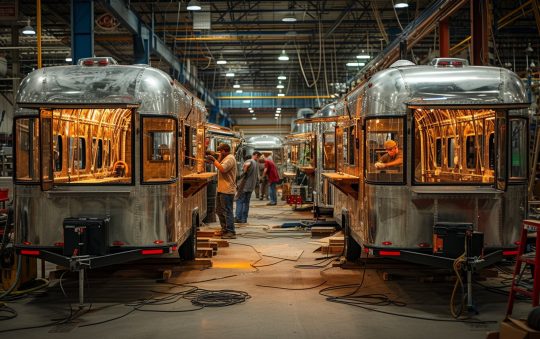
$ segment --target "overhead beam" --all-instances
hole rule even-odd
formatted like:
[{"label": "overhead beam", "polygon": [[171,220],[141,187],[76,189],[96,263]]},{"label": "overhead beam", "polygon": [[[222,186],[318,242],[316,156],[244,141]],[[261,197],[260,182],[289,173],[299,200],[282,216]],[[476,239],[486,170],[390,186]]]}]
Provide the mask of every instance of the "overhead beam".
[{"label": "overhead beam", "polygon": [[145,37],[149,37],[151,50],[159,57],[170,65],[178,75],[183,75],[191,87],[201,94],[211,105],[215,105],[216,103],[214,96],[205,88],[203,83],[197,78],[191,74],[189,69],[180,64],[175,55],[164,42],[147,27],[145,23],[141,21],[135,13],[127,7],[125,3],[121,0],[106,0],[105,5],[132,34],[136,34]]}]

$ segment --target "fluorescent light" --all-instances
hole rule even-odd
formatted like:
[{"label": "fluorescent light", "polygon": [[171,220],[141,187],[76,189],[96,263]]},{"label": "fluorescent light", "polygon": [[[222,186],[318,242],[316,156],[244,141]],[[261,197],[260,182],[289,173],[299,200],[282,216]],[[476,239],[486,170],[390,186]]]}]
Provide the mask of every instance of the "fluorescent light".
[{"label": "fluorescent light", "polygon": [[235,73],[231,71],[229,71],[224,75],[227,77],[234,77],[235,75]]},{"label": "fluorescent light", "polygon": [[239,89],[238,90],[237,88],[236,93],[243,93],[243,90]]},{"label": "fluorescent light", "polygon": [[365,53],[363,49],[361,54],[356,56],[357,59],[370,59],[370,55]]},{"label": "fluorescent light", "polygon": [[67,56],[65,59],[66,62],[72,62],[73,61],[71,56]]},{"label": "fluorescent light", "polygon": [[349,62],[345,65],[351,67],[356,67],[365,66],[365,63],[361,62]]},{"label": "fluorescent light", "polygon": [[276,112],[280,112],[281,110],[281,109],[279,106],[277,109],[276,107]]},{"label": "fluorescent light", "polygon": [[278,93],[277,95],[278,97],[282,97],[286,95],[283,93]]},{"label": "fluorescent light", "polygon": [[243,100],[243,103],[250,103],[250,100]]},{"label": "fluorescent light", "polygon": [[27,24],[22,30],[22,34],[27,35],[35,35],[36,33],[34,29],[30,24],[30,19],[27,20]]},{"label": "fluorescent light", "polygon": [[286,54],[285,50],[282,50],[282,53],[279,55],[278,60],[283,61],[288,61],[289,59],[288,55]]},{"label": "fluorescent light", "polygon": [[287,78],[287,77],[283,75],[280,75],[276,78],[279,80],[286,80]]},{"label": "fluorescent light", "polygon": [[252,119],[253,120],[257,120],[257,117],[253,116]]},{"label": "fluorescent light", "polygon": [[190,0],[187,5],[187,10],[192,11],[197,11],[201,10],[201,7],[198,1],[196,0]]},{"label": "fluorescent light", "polygon": [[273,117],[277,120],[279,117],[277,116]]},{"label": "fluorescent light", "polygon": [[227,60],[224,59],[222,55],[220,55],[220,57],[217,61],[216,63],[219,65],[222,65],[227,64]]},{"label": "fluorescent light", "polygon": [[296,22],[297,20],[293,12],[288,13],[290,14],[285,15],[282,19],[283,22]]},{"label": "fluorescent light", "polygon": [[240,84],[239,85],[237,81],[233,86],[233,88],[240,88],[241,87]]},{"label": "fluorescent light", "polygon": [[406,8],[408,7],[408,3],[405,1],[399,1],[395,3],[394,8]]},{"label": "fluorescent light", "polygon": [[281,89],[285,88],[284,87],[284,85],[280,84],[279,83],[276,87],[276,88]]}]

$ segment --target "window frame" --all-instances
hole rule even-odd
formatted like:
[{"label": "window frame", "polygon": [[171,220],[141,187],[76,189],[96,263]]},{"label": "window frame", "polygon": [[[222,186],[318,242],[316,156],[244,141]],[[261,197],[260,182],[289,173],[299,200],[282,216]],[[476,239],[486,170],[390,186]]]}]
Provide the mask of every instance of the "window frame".
[{"label": "window frame", "polygon": [[[179,144],[178,140],[179,128],[180,125],[177,117],[172,115],[154,114],[146,114],[140,116],[140,159],[139,163],[140,169],[140,181],[141,185],[158,185],[174,183],[178,181],[179,169],[180,162],[178,157],[179,151]],[[145,143],[144,138],[144,123],[145,119],[166,119],[174,121],[174,130],[172,131],[175,150],[170,155],[175,157],[173,163],[175,167],[174,172],[174,178],[167,180],[161,180],[151,181],[145,180],[144,175],[145,174],[144,165],[145,161],[152,161],[156,162],[156,160],[147,160],[144,156]],[[165,132],[156,130],[155,130],[152,132]],[[184,150],[180,153],[185,156]]]},{"label": "window frame", "polygon": [[[408,126],[407,116],[403,115],[380,115],[376,116],[372,116],[366,117],[363,123],[363,141],[365,146],[364,149],[363,165],[364,171],[363,175],[367,184],[378,185],[384,185],[399,186],[406,185],[408,162],[407,155],[408,143],[407,124]],[[370,120],[381,120],[384,119],[398,119],[402,121],[402,131],[401,129],[402,139],[398,143],[399,151],[402,152],[403,160],[402,166],[401,181],[382,181],[370,179],[368,174],[369,162],[371,158],[367,152],[371,150],[371,148],[367,146],[369,138],[374,132],[368,132],[367,130]]]}]

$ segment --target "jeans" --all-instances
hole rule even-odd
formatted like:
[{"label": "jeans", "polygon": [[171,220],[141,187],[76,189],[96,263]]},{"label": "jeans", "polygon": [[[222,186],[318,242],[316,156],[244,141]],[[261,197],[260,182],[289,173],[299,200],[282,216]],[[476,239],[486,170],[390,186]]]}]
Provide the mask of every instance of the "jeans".
[{"label": "jeans", "polygon": [[252,193],[253,192],[244,192],[240,194],[240,196],[236,202],[236,219],[237,219],[241,222],[247,222],[247,220],[249,209],[249,205]]},{"label": "jeans", "polygon": [[234,221],[233,210],[233,204],[234,194],[226,194],[218,192],[216,199],[216,213],[219,219],[220,224],[223,232],[228,232],[235,233]]},{"label": "jeans", "polygon": [[268,190],[269,202],[272,204],[276,204],[277,202],[277,198],[276,187],[277,183],[275,182],[271,183],[269,183]]}]

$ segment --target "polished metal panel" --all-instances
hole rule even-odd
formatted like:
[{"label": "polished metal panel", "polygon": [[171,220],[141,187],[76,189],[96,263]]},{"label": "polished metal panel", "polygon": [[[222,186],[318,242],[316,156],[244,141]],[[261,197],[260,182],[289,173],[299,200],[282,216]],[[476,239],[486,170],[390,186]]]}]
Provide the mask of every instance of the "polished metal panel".
[{"label": "polished metal panel", "polygon": [[523,103],[527,101],[523,84],[515,73],[502,68],[473,66],[458,68],[447,68],[428,66],[407,66],[403,67],[391,68],[375,74],[367,83],[364,115],[406,115],[406,103],[411,102],[422,102],[427,105],[431,103],[443,103],[449,105],[474,105],[492,103]]},{"label": "polished metal panel", "polygon": [[[110,217],[109,242],[120,241],[130,246],[152,245],[156,240],[181,244],[189,235],[193,225],[193,213],[200,221],[206,214],[205,189],[187,198],[183,197],[181,176],[173,183],[154,185],[140,185],[141,163],[139,158],[141,153],[139,127],[141,114],[164,114],[174,116],[180,120],[184,119],[195,128],[206,120],[206,110],[204,102],[196,98],[162,71],[146,66],[122,66],[118,65],[98,66],[75,66],[42,68],[31,73],[22,81],[17,97],[18,106],[14,116],[39,115],[39,108],[77,107],[88,108],[101,108],[134,106],[134,126],[133,167],[134,185],[113,186],[106,185],[54,186],[50,191],[42,191],[39,186],[18,184],[14,186],[15,198],[16,238],[18,242],[28,241],[35,245],[52,246],[63,239],[63,219],[70,217]],[[179,168],[178,173],[195,172],[195,168]],[[177,156],[183,156],[183,150],[179,147]],[[179,134],[177,141],[180,146],[183,140]],[[182,157],[177,163],[183,164]]]},{"label": "polished metal panel", "polygon": [[[514,246],[519,236],[521,222],[525,216],[527,191],[526,182],[509,183],[506,191],[501,191],[492,186],[454,185],[450,186],[432,185],[412,186],[410,180],[412,159],[412,134],[404,140],[406,149],[404,156],[408,165],[405,184],[399,185],[360,183],[359,198],[355,199],[337,190],[334,194],[334,218],[343,225],[343,216],[348,213],[353,237],[363,245],[382,248],[419,249],[423,246],[432,246],[434,225],[438,222],[465,222],[474,224],[474,230],[484,232],[485,248],[501,248]],[[346,101],[349,114],[353,117],[386,116],[407,116],[408,104],[413,103],[427,109],[432,105],[443,105],[452,109],[486,107],[505,104],[510,116],[525,116],[527,99],[525,88],[516,74],[502,68],[469,66],[448,68],[429,66],[417,66],[404,64],[395,66],[377,73],[345,97],[341,103]],[[359,171],[364,172],[363,164],[360,165]],[[406,124],[410,124],[410,115]]]}]

